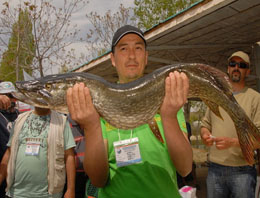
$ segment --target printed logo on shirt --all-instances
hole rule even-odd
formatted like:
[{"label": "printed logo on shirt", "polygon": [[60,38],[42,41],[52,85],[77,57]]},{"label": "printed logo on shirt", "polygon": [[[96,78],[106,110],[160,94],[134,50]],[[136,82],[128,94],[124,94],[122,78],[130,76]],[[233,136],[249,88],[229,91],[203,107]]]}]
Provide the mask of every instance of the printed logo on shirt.
[{"label": "printed logo on shirt", "polygon": [[182,122],[182,127],[183,129],[187,129],[186,123],[184,122]]},{"label": "printed logo on shirt", "polygon": [[154,119],[158,122],[160,122],[161,121],[161,117],[159,116],[154,116]]},{"label": "printed logo on shirt", "polygon": [[107,132],[115,130],[116,128],[108,123],[107,121],[105,124],[106,130]]}]

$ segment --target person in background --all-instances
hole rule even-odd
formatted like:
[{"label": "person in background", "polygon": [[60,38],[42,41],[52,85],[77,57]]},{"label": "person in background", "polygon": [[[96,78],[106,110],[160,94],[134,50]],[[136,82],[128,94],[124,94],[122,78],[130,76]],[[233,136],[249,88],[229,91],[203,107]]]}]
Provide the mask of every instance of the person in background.
[{"label": "person in background", "polygon": [[76,172],[75,187],[75,194],[76,198],[84,198],[82,197],[91,198],[97,198],[97,196],[98,188],[94,187],[91,183],[89,179],[84,170],[83,164],[84,160],[85,144],[84,130],[82,130],[78,124],[68,115],[68,119],[76,145],[74,149],[75,157]]},{"label": "person in background", "polygon": [[1,96],[7,96],[11,103],[9,107],[5,109],[0,109],[0,113],[3,115],[4,115],[8,122],[14,122],[18,116],[19,112],[17,108],[16,107],[16,102],[17,100],[13,97],[12,93],[15,92],[16,92],[16,90],[12,82],[6,81],[0,83],[0,92]]},{"label": "person in background", "polygon": [[[205,116],[202,121],[201,130],[201,137],[205,145],[209,147],[209,166],[207,180],[207,198],[214,198],[219,197],[223,198],[227,197],[240,198],[240,197],[247,198],[251,198],[255,197],[256,180],[257,174],[255,166],[250,166],[245,159],[242,153],[236,131],[234,124],[228,114],[221,108],[219,108],[223,120],[218,117],[211,111],[207,109]],[[245,80],[250,72],[250,60],[248,54],[241,51],[237,51],[228,58],[228,66],[227,71],[235,98],[247,115],[257,127],[260,130],[260,94],[252,89],[247,87]]]},{"label": "person in background", "polygon": [[16,120],[8,143],[8,148],[5,153],[1,162],[0,177],[0,184],[6,177],[7,185],[7,197],[62,197],[62,193],[67,175],[67,190],[64,197],[67,198],[75,198],[75,171],[74,150],[75,144],[67,118],[64,116],[48,109],[44,109],[36,107],[33,111],[30,111],[20,114]]},{"label": "person in background", "polygon": [[[67,117],[76,145],[74,148],[75,162],[76,175],[75,176],[75,197],[78,198],[84,198],[85,196],[85,191],[86,183],[88,179],[88,176],[85,174],[83,166],[83,161],[85,146],[85,140],[84,133],[78,124],[70,118],[69,114]],[[64,193],[65,194],[67,187],[66,189],[66,185],[65,184]]]},{"label": "person in background", "polygon": [[11,103],[10,98],[3,94],[0,94],[0,109],[2,109],[7,110],[10,106],[11,108]]},{"label": "person in background", "polygon": [[[159,128],[162,139],[157,138],[151,130],[148,124],[142,125],[132,130],[124,130],[115,128],[101,118],[94,107],[89,90],[82,82],[67,90],[67,102],[71,118],[77,122],[84,130],[86,141],[85,147],[84,168],[93,185],[100,188],[98,194],[99,198],[109,197],[118,198],[143,198],[157,197],[164,198],[173,197],[178,198],[180,196],[177,184],[176,171],[182,176],[186,176],[192,169],[192,150],[188,140],[184,116],[183,112],[181,107],[186,103],[189,86],[189,82],[187,76],[183,73],[173,72],[166,78],[165,85],[166,94],[160,110],[160,114],[155,115],[154,122]],[[148,60],[148,53],[146,49],[146,41],[141,30],[130,25],[126,25],[118,29],[115,33],[112,42],[112,50],[111,57],[112,65],[116,68],[119,78],[118,83],[127,83],[142,77]],[[122,141],[131,143],[121,144]]]},{"label": "person in background", "polygon": [[[0,162],[7,148],[7,143],[9,139],[10,131],[10,130],[12,126],[12,122],[16,119],[18,115],[18,111],[15,107],[15,100],[12,95],[11,93],[16,91],[14,85],[11,83],[13,82],[9,82],[5,81],[7,82],[1,82],[0,85]],[[1,185],[0,188],[0,197],[5,197],[5,195],[6,181],[4,180]]]}]

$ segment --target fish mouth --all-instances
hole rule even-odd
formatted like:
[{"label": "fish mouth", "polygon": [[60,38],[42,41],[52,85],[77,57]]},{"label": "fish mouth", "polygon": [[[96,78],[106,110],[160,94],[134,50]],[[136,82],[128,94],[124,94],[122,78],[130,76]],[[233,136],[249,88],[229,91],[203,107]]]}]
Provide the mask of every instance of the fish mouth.
[{"label": "fish mouth", "polygon": [[51,93],[46,89],[45,90],[45,86],[37,80],[32,80],[30,81],[19,81],[15,83],[16,87],[20,93],[24,95],[26,98],[30,99],[30,97],[34,96],[35,98],[38,94],[39,95],[44,98],[48,98],[52,97]]},{"label": "fish mouth", "polygon": [[49,106],[48,103],[45,98],[37,96],[37,94],[35,93],[30,92],[32,93],[23,92],[25,93],[20,92],[16,92],[12,94],[14,95],[14,97],[18,100],[31,105],[34,106],[43,107],[47,108]]},{"label": "fish mouth", "polygon": [[15,84],[18,91],[13,93],[14,97],[19,100],[23,102],[31,105],[34,106],[46,108],[49,106],[48,103],[49,100],[52,96],[52,94],[47,91],[49,90],[44,89],[42,85],[37,81],[27,81],[26,83],[22,82],[16,82]]},{"label": "fish mouth", "polygon": [[45,89],[41,90],[40,89],[38,93],[45,98],[51,98],[52,96],[52,94],[48,91]]},{"label": "fish mouth", "polygon": [[33,85],[37,82],[35,81],[31,81],[25,82],[21,81],[17,81],[15,84],[16,88],[20,91],[24,90],[29,91],[30,91],[31,87],[31,85]]},{"label": "fish mouth", "polygon": [[27,99],[27,97],[22,93],[18,91],[17,92],[13,92],[12,95],[18,100],[23,101]]}]

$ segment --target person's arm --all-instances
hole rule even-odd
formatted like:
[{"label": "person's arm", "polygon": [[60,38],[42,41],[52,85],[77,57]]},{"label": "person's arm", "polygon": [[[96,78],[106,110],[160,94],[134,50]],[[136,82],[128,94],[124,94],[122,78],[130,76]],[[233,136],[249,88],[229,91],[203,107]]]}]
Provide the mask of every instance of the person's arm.
[{"label": "person's arm", "polygon": [[11,106],[11,103],[10,98],[5,95],[0,95],[0,109],[6,110],[7,109]]},{"label": "person's arm", "polygon": [[5,179],[6,179],[7,173],[7,167],[10,155],[10,148],[7,148],[7,149],[1,161],[0,168],[0,186]]},{"label": "person's arm", "polygon": [[89,177],[93,185],[97,187],[101,187],[105,186],[107,181],[109,169],[108,163],[107,148],[107,144],[105,140],[103,140],[100,119],[100,117],[95,108],[92,102],[89,89],[82,83],[75,85],[67,91],[67,102],[70,114],[72,119],[79,123],[81,127],[84,131],[86,141],[85,142],[84,167],[85,171]]},{"label": "person's arm", "polygon": [[231,147],[240,147],[240,144],[238,138],[224,137],[218,137],[214,138],[216,148],[220,150],[227,149]]},{"label": "person's arm", "polygon": [[239,141],[238,138],[224,137],[214,137],[211,135],[211,131],[207,128],[202,126],[201,129],[201,133],[200,131],[201,138],[204,144],[209,147],[213,145],[213,144],[215,145],[217,149],[221,150],[226,149],[232,147],[240,147]]},{"label": "person's arm", "polygon": [[171,159],[176,168],[176,169],[181,176],[186,176],[191,172],[192,168],[192,160],[193,162],[192,153],[192,149],[190,143],[184,135],[180,128],[177,117],[177,114],[180,108],[186,103],[187,99],[188,92],[189,86],[189,82],[187,76],[183,73],[175,72],[170,74],[166,79],[165,84],[165,97],[160,111],[161,113],[162,120],[166,141]]},{"label": "person's arm", "polygon": [[205,127],[201,127],[201,129],[200,133],[202,141],[205,145],[209,147],[210,146],[212,146],[214,142],[214,138],[212,138],[211,133],[209,129]]},{"label": "person's arm", "polygon": [[74,198],[75,196],[75,176],[76,172],[75,163],[74,152],[74,148],[70,148],[70,149],[65,150],[65,162],[66,168],[67,184],[67,188],[66,192],[64,196],[66,198]]}]

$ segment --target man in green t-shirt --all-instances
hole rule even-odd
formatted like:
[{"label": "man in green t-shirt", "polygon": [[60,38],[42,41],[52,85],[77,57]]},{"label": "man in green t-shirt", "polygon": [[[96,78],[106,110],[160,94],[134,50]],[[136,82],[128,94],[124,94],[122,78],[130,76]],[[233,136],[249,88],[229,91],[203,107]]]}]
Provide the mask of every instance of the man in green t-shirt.
[{"label": "man in green t-shirt", "polygon": [[[192,150],[186,135],[185,121],[181,107],[185,104],[188,95],[189,83],[187,76],[183,73],[173,72],[166,78],[165,85],[166,94],[160,110],[160,115],[155,115],[154,119],[152,124],[159,127],[159,134],[155,135],[148,124],[142,125],[132,130],[123,130],[115,128],[102,119],[100,123],[100,117],[93,105],[88,88],[82,83],[76,85],[67,91],[67,102],[72,119],[76,120],[84,129],[86,140],[86,145],[84,163],[84,168],[93,184],[100,188],[98,196],[100,198],[107,197],[130,198],[161,197],[159,198],[180,197],[177,186],[176,175],[176,170],[181,176],[185,176],[192,170]],[[148,53],[146,49],[146,41],[142,31],[132,26],[127,25],[118,29],[115,33],[112,42],[112,50],[111,57],[112,65],[116,68],[119,78],[118,83],[127,83],[135,80],[143,76],[145,67],[148,59]]]}]

